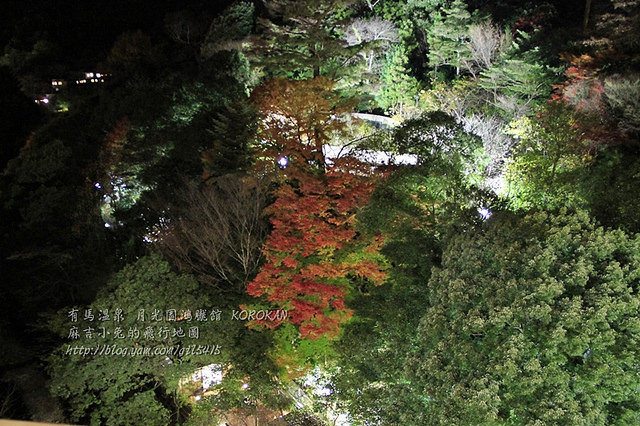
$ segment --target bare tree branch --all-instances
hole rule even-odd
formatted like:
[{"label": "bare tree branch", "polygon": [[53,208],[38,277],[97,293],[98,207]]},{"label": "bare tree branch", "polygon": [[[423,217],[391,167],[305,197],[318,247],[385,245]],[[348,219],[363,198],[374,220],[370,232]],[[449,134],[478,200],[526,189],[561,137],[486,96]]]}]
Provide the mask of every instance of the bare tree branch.
[{"label": "bare tree branch", "polygon": [[173,208],[173,217],[159,234],[158,244],[162,252],[180,268],[196,274],[204,281],[218,287],[230,287],[235,290],[242,290],[257,271],[262,258],[261,251],[267,228],[262,212],[267,203],[267,189],[264,183],[251,178],[234,175],[226,175],[217,179],[214,185],[198,188],[188,186],[177,196],[178,206]]},{"label": "bare tree branch", "polygon": [[496,58],[505,48],[507,48],[510,42],[506,34],[491,21],[487,21],[469,26],[469,41],[467,45],[471,55],[471,63],[466,66],[475,74],[472,65],[481,70],[484,69],[489,69]]}]

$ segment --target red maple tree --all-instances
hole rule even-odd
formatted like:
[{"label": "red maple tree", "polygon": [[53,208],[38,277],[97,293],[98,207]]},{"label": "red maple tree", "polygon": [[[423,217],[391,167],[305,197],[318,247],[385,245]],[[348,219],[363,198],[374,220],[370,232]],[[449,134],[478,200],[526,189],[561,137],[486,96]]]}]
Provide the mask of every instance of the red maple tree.
[{"label": "red maple tree", "polygon": [[605,52],[595,56],[584,54],[579,56],[570,54],[562,54],[561,58],[570,65],[565,72],[567,79],[562,83],[553,85],[555,90],[551,97],[551,101],[561,101],[572,107],[581,118],[577,124],[582,131],[581,140],[590,154],[594,153],[600,145],[616,145],[628,140],[628,136],[620,128],[611,115],[605,100],[605,89],[604,78],[600,74],[607,61],[611,61],[612,52]]},{"label": "red maple tree", "polygon": [[[272,231],[264,246],[265,264],[246,290],[253,296],[260,297],[270,305],[288,311],[287,322],[297,325],[301,338],[337,337],[341,324],[351,316],[351,311],[345,307],[345,301],[355,280],[367,280],[379,285],[386,278],[379,249],[383,241],[382,236],[362,236],[356,229],[356,210],[367,202],[379,173],[371,166],[353,157],[326,160],[321,147],[343,126],[339,116],[348,108],[332,91],[332,81],[321,77],[313,79],[293,82],[282,79],[271,80],[255,92],[254,100],[263,114],[259,134],[262,150],[257,154],[259,168],[263,173],[271,169],[279,185],[274,192],[275,201],[264,212],[270,216]],[[256,321],[252,324],[275,328],[278,322]]]}]

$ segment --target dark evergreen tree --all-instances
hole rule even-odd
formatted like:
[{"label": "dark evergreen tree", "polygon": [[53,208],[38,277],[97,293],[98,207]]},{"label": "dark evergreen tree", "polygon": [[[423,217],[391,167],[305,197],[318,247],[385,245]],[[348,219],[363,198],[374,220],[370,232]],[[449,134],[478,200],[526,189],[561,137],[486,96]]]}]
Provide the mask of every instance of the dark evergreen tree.
[{"label": "dark evergreen tree", "polygon": [[429,398],[428,424],[444,424],[454,420],[466,424],[552,423],[583,424],[632,424],[638,422],[638,396],[633,390],[638,387],[637,342],[640,337],[638,271],[640,259],[640,240],[619,230],[609,231],[595,225],[584,212],[570,214],[565,209],[556,215],[539,212],[520,217],[495,213],[484,230],[477,234],[460,234],[451,241],[445,251],[441,268],[434,270],[429,285],[431,293],[429,306],[419,328],[419,350],[406,365],[415,385]]},{"label": "dark evergreen tree", "polygon": [[340,28],[343,23],[344,9],[351,1],[345,0],[312,0],[303,2],[291,0],[274,0],[266,2],[268,17],[257,19],[263,32],[255,41],[253,52],[259,56],[258,63],[264,66],[273,75],[285,74],[295,77],[317,77],[321,75],[332,77],[339,75],[346,62],[357,48],[350,49],[340,33]]}]

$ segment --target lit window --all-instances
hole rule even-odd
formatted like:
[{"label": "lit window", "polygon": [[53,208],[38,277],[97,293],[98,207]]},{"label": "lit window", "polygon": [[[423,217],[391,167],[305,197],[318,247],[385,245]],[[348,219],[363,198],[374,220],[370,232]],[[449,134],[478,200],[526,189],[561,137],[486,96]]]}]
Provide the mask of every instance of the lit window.
[{"label": "lit window", "polygon": [[87,78],[89,78],[93,77],[94,74],[92,73],[85,73]]}]

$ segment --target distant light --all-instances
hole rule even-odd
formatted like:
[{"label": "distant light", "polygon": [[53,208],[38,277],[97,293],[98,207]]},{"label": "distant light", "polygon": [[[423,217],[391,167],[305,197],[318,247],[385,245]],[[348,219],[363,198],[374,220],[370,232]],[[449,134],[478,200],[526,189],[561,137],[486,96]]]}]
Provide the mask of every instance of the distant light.
[{"label": "distant light", "polygon": [[287,166],[289,162],[288,158],[283,156],[284,157],[280,157],[278,161],[279,166],[283,168],[287,167]]},{"label": "distant light", "polygon": [[211,364],[198,369],[191,377],[192,382],[200,382],[203,390],[206,390],[211,387],[222,383],[223,376],[222,365],[218,364]]},{"label": "distant light", "polygon": [[100,183],[98,182],[97,181],[94,185],[94,186],[96,189],[100,189],[102,188]]},{"label": "distant light", "polygon": [[111,226],[111,224],[107,222],[104,224],[105,228],[110,228]]},{"label": "distant light", "polygon": [[46,104],[50,103],[49,102],[49,99],[45,97],[45,98],[42,99],[42,102]]},{"label": "distant light", "polygon": [[492,214],[489,209],[485,207],[482,207],[478,209],[478,212],[484,220],[486,220],[490,218]]}]

